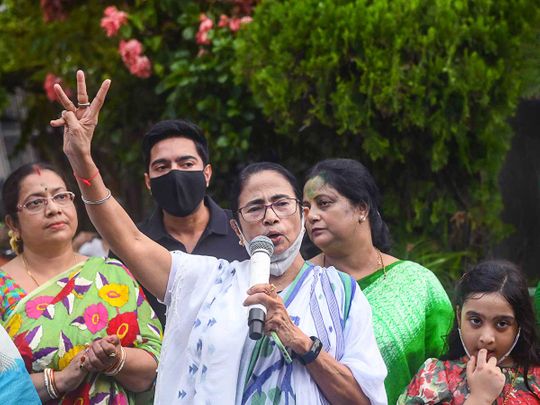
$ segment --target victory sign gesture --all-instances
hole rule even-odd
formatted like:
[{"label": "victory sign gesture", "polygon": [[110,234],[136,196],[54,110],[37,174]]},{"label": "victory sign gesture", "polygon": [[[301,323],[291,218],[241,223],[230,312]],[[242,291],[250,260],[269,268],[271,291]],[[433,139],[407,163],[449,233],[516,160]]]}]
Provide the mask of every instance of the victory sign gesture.
[{"label": "victory sign gesture", "polygon": [[91,145],[91,140],[96,126],[98,122],[99,113],[102,107],[111,82],[108,78],[103,82],[94,99],[90,102],[87,92],[85,78],[83,71],[78,70],[76,75],[77,79],[77,106],[71,101],[59,84],[54,84],[54,89],[58,97],[59,101],[65,109],[60,118],[50,121],[50,125],[54,127],[59,127],[64,126],[63,150],[70,160],[74,157],[81,158],[90,155]]}]

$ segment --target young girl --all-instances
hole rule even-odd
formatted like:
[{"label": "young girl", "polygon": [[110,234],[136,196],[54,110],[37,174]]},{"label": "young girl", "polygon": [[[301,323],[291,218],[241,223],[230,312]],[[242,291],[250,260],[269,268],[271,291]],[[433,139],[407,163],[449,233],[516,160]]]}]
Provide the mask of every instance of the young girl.
[{"label": "young girl", "polygon": [[445,404],[449,405],[504,404],[540,404],[540,352],[534,326],[534,315],[525,279],[515,265],[504,261],[485,261],[463,275],[457,287],[456,325],[448,338],[449,353],[441,359],[428,359],[398,400],[398,404]]}]

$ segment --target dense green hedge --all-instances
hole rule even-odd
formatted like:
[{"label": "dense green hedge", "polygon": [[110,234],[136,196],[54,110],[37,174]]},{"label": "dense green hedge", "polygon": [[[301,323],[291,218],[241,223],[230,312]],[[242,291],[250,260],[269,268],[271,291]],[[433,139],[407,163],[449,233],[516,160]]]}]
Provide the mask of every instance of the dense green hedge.
[{"label": "dense green hedge", "polygon": [[515,112],[517,100],[524,89],[523,74],[526,68],[522,45],[537,40],[532,33],[538,22],[538,1],[506,0],[451,1],[371,0],[342,1],[330,0],[265,0],[256,9],[253,22],[236,43],[237,59],[235,66],[239,82],[248,82],[254,97],[279,132],[291,138],[302,137],[306,146],[305,159],[316,160],[321,156],[346,155],[358,158],[372,168],[386,196],[385,213],[400,234],[423,234],[455,249],[484,246],[504,233],[504,227],[499,218],[501,201],[497,185],[498,174],[509,146],[511,132],[506,119]]}]

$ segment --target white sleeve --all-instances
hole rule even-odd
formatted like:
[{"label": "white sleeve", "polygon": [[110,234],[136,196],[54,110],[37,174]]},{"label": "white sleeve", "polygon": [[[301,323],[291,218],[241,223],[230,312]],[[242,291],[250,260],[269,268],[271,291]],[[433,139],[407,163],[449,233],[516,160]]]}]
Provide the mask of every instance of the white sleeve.
[{"label": "white sleeve", "polygon": [[356,288],[355,292],[351,305],[349,316],[346,322],[344,331],[345,345],[345,352],[340,362],[346,365],[351,371],[363,392],[370,400],[372,405],[387,405],[387,398],[384,384],[384,380],[387,374],[387,370],[375,339],[372,322],[372,317],[371,308],[365,296],[360,288]]},{"label": "white sleeve", "polygon": [[219,265],[220,260],[211,256],[205,256],[190,254],[180,251],[171,251],[171,267],[163,303],[169,307],[173,294],[185,285],[194,286],[198,285],[198,280],[204,278],[208,280],[213,280],[212,273],[222,268]]}]

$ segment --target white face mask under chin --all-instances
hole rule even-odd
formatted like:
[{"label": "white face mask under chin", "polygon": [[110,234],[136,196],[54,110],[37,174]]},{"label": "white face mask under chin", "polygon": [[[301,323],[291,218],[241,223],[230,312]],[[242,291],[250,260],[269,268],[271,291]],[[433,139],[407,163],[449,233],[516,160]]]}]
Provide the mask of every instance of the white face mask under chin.
[{"label": "white face mask under chin", "polygon": [[[513,343],[510,348],[501,358],[497,360],[497,365],[500,365],[510,354],[515,347],[519,339],[520,335],[521,328],[519,326],[518,331]],[[458,332],[462,345],[467,356],[470,358],[471,356],[468,350],[465,345],[462,334],[461,328],[458,328]]]},{"label": "white face mask under chin", "polygon": [[[305,234],[304,217],[302,216],[300,232],[295,240],[286,250],[279,254],[273,254],[271,258],[270,269],[270,274],[277,277],[283,275],[293,263],[299,253],[304,234]],[[238,227],[243,240],[244,240],[244,247],[250,256],[249,244],[240,229],[240,227]]]}]

